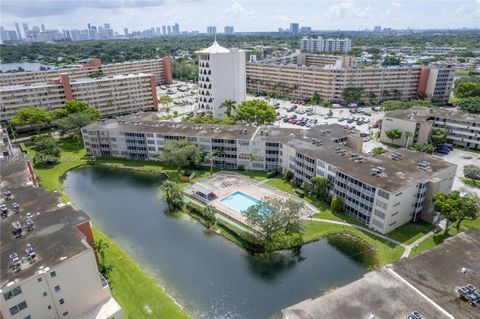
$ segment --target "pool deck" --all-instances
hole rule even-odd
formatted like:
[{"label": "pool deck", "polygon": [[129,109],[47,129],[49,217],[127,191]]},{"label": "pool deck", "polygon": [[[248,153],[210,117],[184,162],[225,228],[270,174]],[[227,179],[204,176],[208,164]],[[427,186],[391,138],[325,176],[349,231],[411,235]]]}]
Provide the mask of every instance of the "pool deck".
[{"label": "pool deck", "polygon": [[287,193],[271,187],[260,182],[257,182],[245,176],[239,174],[235,174],[231,172],[219,172],[198,182],[209,185],[215,189],[216,198],[208,202],[194,195],[192,186],[185,188],[185,192],[207,204],[211,205],[226,215],[238,221],[243,224],[255,229],[247,220],[243,214],[221,202],[222,199],[238,191],[242,192],[256,199],[261,200],[268,198],[290,198],[294,200],[303,202],[304,206],[301,210],[302,217],[306,217],[314,210],[307,203],[300,199]]}]

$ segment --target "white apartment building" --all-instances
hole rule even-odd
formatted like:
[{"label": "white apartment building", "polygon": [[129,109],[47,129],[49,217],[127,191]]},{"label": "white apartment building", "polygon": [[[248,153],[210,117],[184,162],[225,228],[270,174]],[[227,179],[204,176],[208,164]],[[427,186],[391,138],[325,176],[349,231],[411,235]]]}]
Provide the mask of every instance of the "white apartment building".
[{"label": "white apartment building", "polygon": [[220,107],[223,102],[229,99],[239,103],[243,102],[246,98],[246,81],[245,52],[237,48],[228,49],[221,46],[215,41],[210,47],[196,52],[199,59],[198,63],[199,67],[198,83],[199,87],[198,102],[195,109],[196,114],[216,117],[223,117],[225,110]]},{"label": "white apartment building", "polygon": [[[2,191],[11,191],[11,197],[1,199],[8,209],[8,214],[1,219],[1,268],[2,280],[0,284],[0,317],[6,319],[80,318],[85,319],[123,319],[122,309],[111,295],[109,284],[99,272],[95,253],[92,248],[93,240],[90,220],[84,212],[77,210],[70,205],[57,205],[60,201],[57,194],[35,187],[35,179],[27,159],[10,157],[10,161],[5,160],[1,162],[2,178]],[[20,211],[14,214],[12,202],[20,204]]]},{"label": "white apartment building", "polygon": [[61,74],[59,78],[49,83],[41,83],[0,87],[0,117],[1,121],[8,120],[14,117],[16,111],[22,107],[32,105],[49,111],[63,107],[66,100],[76,99],[85,102],[96,108],[103,115],[123,114],[143,110],[158,108],[158,102],[155,77],[150,74],[135,73],[135,74],[108,76],[96,78],[70,79],[69,74]]},{"label": "white apartment building", "polygon": [[[455,145],[472,149],[480,149],[480,115],[469,113],[454,109],[443,108],[441,109],[430,109],[418,107],[405,110],[399,110],[386,113],[382,122],[382,126],[380,138],[382,142],[389,143],[393,142],[385,135],[387,131],[393,129],[399,129],[402,133],[401,138],[393,141],[395,145],[408,146],[414,143],[429,143],[432,129],[447,126],[449,130],[447,140],[451,143]],[[406,132],[409,132],[410,136],[407,142],[407,136]]]},{"label": "white apartment building", "polygon": [[326,52],[338,52],[336,51],[347,53],[351,48],[351,40],[347,38],[342,39],[338,38],[331,38],[325,39],[319,35],[317,38],[303,37],[300,41],[300,46],[302,51],[307,52],[315,53]]},{"label": "white apartment building", "polygon": [[172,81],[172,76],[169,57],[165,57],[161,59],[143,60],[106,64],[102,64],[101,60],[96,58],[89,59],[85,61],[81,65],[51,70],[39,71],[8,73],[4,73],[0,74],[0,90],[5,86],[26,85],[30,85],[38,83],[48,83],[57,79],[61,74],[65,73],[69,75],[71,79],[80,79],[94,77],[96,73],[101,72],[105,76],[133,74],[136,73],[144,73],[153,74],[159,83],[168,83]]},{"label": "white apartment building", "polygon": [[[439,192],[449,192],[453,184],[456,166],[450,163],[426,154],[405,150],[376,157],[372,157],[361,152],[363,143],[358,131],[348,130],[337,124],[315,127],[308,130],[271,127],[260,127],[233,125],[211,125],[167,122],[155,121],[149,113],[117,120],[110,120],[94,123],[82,129],[83,138],[87,154],[92,155],[155,160],[168,140],[185,139],[197,145],[205,152],[215,154],[214,166],[229,169],[247,168],[253,170],[277,170],[283,172],[292,171],[296,182],[310,184],[313,176],[321,176],[330,179],[334,185],[332,192],[342,198],[346,213],[381,233],[387,233],[411,220],[418,221],[420,218],[432,222],[439,218],[434,213],[431,196]],[[250,162],[250,154],[255,156]]]}]

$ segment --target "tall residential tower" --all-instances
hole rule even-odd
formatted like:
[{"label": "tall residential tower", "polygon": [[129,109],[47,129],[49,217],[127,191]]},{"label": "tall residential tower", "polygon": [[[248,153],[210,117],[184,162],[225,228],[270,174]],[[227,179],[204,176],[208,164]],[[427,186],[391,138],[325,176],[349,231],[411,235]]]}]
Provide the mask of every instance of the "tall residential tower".
[{"label": "tall residential tower", "polygon": [[227,49],[221,46],[215,41],[210,47],[196,52],[199,59],[199,74],[198,78],[199,88],[198,102],[195,111],[196,115],[203,115],[217,117],[223,117],[224,109],[220,106],[225,100],[230,99],[238,103],[244,101],[246,97],[246,73],[245,52],[236,48]]}]

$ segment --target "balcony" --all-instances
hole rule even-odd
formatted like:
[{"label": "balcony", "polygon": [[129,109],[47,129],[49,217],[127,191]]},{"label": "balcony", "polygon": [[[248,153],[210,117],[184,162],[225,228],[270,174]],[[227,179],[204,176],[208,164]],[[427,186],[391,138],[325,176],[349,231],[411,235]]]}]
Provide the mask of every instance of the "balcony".
[{"label": "balcony", "polygon": [[100,272],[99,274],[102,286],[102,288],[107,288],[109,285],[107,280]]}]

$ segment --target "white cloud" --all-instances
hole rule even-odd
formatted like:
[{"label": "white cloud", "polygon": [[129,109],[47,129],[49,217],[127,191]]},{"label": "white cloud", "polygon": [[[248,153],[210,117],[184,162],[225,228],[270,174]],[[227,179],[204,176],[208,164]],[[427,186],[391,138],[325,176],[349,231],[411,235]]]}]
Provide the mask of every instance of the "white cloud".
[{"label": "white cloud", "polygon": [[401,5],[397,2],[391,2],[389,7],[385,11],[383,15],[388,18],[397,18],[400,16],[400,12],[399,9]]},{"label": "white cloud", "polygon": [[335,4],[330,6],[324,16],[327,18],[332,19],[357,18],[368,18],[372,17],[372,9],[368,6],[364,8],[358,6],[353,2],[340,2],[342,3]]},{"label": "white cloud", "polygon": [[458,16],[477,17],[480,21],[480,0],[476,0],[469,4],[463,4],[458,7],[455,11],[454,13]]}]

